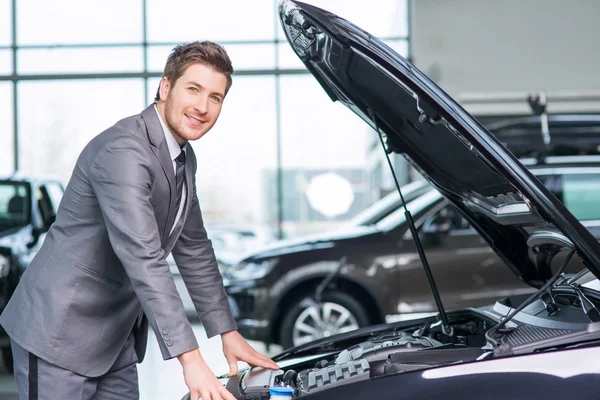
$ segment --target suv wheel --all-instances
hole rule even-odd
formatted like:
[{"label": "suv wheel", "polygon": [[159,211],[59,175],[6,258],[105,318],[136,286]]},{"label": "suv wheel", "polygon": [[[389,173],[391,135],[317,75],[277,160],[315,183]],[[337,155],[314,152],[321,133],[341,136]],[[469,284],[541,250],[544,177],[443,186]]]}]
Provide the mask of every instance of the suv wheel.
[{"label": "suv wheel", "polygon": [[321,307],[313,299],[303,298],[295,303],[286,313],[283,319],[280,334],[281,345],[285,348],[296,346],[321,338],[354,330],[367,325],[369,321],[365,308],[357,301],[345,293],[335,291],[323,293]]}]

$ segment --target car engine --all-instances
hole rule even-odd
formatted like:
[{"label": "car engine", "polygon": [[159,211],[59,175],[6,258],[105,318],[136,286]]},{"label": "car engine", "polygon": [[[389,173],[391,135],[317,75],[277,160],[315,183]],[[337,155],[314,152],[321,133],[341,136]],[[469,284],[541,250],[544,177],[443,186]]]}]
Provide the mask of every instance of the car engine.
[{"label": "car engine", "polygon": [[323,357],[297,364],[292,368],[285,368],[278,370],[267,370],[260,368],[252,368],[245,373],[229,380],[226,388],[240,399],[254,400],[283,399],[286,397],[271,396],[270,391],[274,388],[290,388],[291,398],[298,398],[342,385],[375,377],[446,365],[458,362],[473,361],[483,354],[482,346],[485,344],[484,333],[489,327],[489,323],[484,320],[474,321],[469,322],[455,322],[452,326],[453,332],[452,339],[432,323],[416,329],[381,332],[374,335],[368,339]]}]

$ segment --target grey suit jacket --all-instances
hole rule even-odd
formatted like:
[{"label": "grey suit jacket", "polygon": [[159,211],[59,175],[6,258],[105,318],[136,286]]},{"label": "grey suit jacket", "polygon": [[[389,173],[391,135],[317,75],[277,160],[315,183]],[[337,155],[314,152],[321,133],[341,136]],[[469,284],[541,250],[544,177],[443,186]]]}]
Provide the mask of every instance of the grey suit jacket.
[{"label": "grey suit jacket", "polygon": [[12,339],[30,352],[49,362],[82,375],[93,377],[102,375],[112,366],[132,329],[136,335],[136,350],[140,362],[143,358],[147,341],[147,320],[155,332],[163,357],[169,359],[198,346],[165,258],[171,251],[209,337],[236,328],[210,241],[204,228],[195,185],[196,158],[191,146],[187,145],[186,180],[188,190],[185,209],[173,233],[168,235],[176,216],[176,187],[172,162],[157,114],[152,105],[139,114],[122,120],[97,136],[86,146],[79,157],[57,213],[56,219],[38,253],[25,272],[13,296],[0,317],[0,322]]}]

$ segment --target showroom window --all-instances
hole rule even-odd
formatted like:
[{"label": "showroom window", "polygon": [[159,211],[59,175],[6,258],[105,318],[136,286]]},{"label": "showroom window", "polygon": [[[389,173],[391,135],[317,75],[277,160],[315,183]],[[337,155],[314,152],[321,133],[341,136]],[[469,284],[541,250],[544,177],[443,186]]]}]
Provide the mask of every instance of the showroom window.
[{"label": "showroom window", "polygon": [[18,62],[18,73],[23,74],[49,74],[72,73],[105,73],[128,72],[141,72],[143,68],[143,49],[139,47],[93,48],[78,48],[22,49],[17,52]]},{"label": "showroom window", "polygon": [[20,169],[24,174],[56,176],[62,182],[67,183],[79,154],[84,147],[91,139],[123,117],[140,112],[143,103],[143,79],[138,79],[98,80],[57,80],[20,82],[18,88],[19,109],[18,122],[20,129],[19,141]]},{"label": "showroom window", "polygon": [[120,44],[127,43],[142,43],[142,27],[143,23],[141,1],[104,0],[95,2],[73,0],[19,0],[17,3],[16,18],[18,45],[52,45],[81,44],[94,45],[108,43]]},{"label": "showroom window", "polygon": [[275,16],[277,2],[271,0],[230,2],[224,1],[157,0],[156,0],[147,1],[148,38],[149,42],[175,42],[188,41],[192,38],[200,40],[204,39],[218,41],[243,41],[272,40],[274,36]]},{"label": "showroom window", "polygon": [[11,74],[12,70],[12,53],[10,50],[2,49],[0,47],[0,75],[7,75]]},{"label": "showroom window", "polygon": [[13,118],[13,85],[9,82],[0,82],[0,121],[4,122],[0,128],[0,177],[6,176],[13,172],[14,162],[14,141]]},{"label": "showroom window", "polygon": [[346,221],[368,206],[367,195],[368,162],[366,150],[369,136],[377,136],[361,119],[340,103],[333,103],[311,75],[281,77],[281,131],[282,135],[281,156],[283,171],[283,224],[287,234],[291,236],[337,227],[340,221]]},{"label": "showroom window", "polygon": [[4,0],[0,2],[0,48],[8,46],[12,43],[12,1]]},{"label": "showroom window", "polygon": [[268,178],[277,167],[276,149],[275,78],[269,75],[259,77],[235,77],[234,82],[224,102],[222,112],[216,125],[205,137],[192,143],[198,162],[198,169],[196,174],[198,195],[202,206],[203,215],[206,220],[224,223],[240,222],[258,224],[272,220],[276,206],[269,201],[267,186],[275,184]]},{"label": "showroom window", "polygon": [[[373,190],[376,184],[390,179],[373,178],[375,166],[371,147],[376,135],[352,113],[339,104],[332,103],[290,48],[281,30],[277,7],[279,0],[259,0],[251,2],[199,2],[191,0],[143,0],[131,2],[112,0],[90,3],[71,0],[7,0],[0,3],[0,117],[5,122],[0,139],[0,174],[10,174],[16,167],[27,174],[56,176],[63,184],[67,183],[79,153],[90,139],[120,119],[139,112],[153,101],[167,56],[176,43],[198,40],[212,40],[222,43],[230,55],[235,71],[234,82],[216,127],[201,141],[193,144],[198,160],[197,185],[205,220],[212,224],[247,224],[270,228],[278,238],[336,227],[388,192],[390,188]],[[368,5],[378,13],[364,13],[364,1],[313,0],[308,2],[350,18],[405,56],[409,53],[407,0],[374,0]],[[326,196],[331,187],[338,188],[334,199]],[[387,178],[387,169],[376,173]],[[13,50],[13,26],[17,45]]]}]

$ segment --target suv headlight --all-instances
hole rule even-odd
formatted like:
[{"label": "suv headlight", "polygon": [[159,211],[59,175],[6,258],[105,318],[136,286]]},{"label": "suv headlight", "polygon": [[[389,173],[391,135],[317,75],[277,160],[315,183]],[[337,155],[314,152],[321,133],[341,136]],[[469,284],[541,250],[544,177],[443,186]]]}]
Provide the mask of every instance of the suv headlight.
[{"label": "suv headlight", "polygon": [[260,279],[267,275],[275,266],[279,262],[279,258],[271,258],[273,259],[268,259],[261,262],[243,262],[227,269],[227,277],[231,281],[238,281],[255,280]]}]

